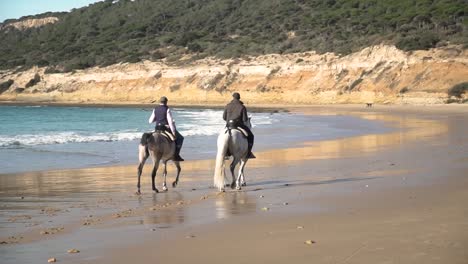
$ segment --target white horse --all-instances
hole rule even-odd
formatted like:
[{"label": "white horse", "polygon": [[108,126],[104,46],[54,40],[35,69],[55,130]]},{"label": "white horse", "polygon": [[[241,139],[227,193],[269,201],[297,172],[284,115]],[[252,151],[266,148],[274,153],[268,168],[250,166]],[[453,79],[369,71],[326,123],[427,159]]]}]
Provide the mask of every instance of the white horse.
[{"label": "white horse", "polygon": [[[248,160],[248,142],[246,137],[237,129],[233,129],[225,128],[219,135],[217,141],[217,152],[214,176],[214,184],[220,191],[224,191],[225,181],[225,167],[224,162],[227,151],[233,156],[233,159],[230,168],[232,177],[231,188],[240,190],[242,186],[246,185],[244,174],[244,169]],[[240,164],[237,179],[234,174],[235,168],[240,161]],[[250,116],[245,125],[250,128],[251,128]]]},{"label": "white horse", "polygon": [[[175,151],[176,146],[174,141],[170,141],[167,137],[160,132],[155,132],[151,133],[144,133],[141,139],[139,146],[139,157],[138,174],[137,193],[140,194],[140,180],[142,172],[143,167],[148,157],[151,156],[153,163],[153,168],[151,176],[152,178],[152,187],[153,191],[158,192],[160,191],[155,187],[155,178],[159,165],[160,161],[162,161],[164,166],[163,177],[164,175],[163,191],[167,191],[168,189],[166,185],[167,167],[167,162],[173,158]],[[176,180],[171,184],[174,188],[177,186],[181,169],[179,161],[173,161],[177,169],[177,173]]]}]

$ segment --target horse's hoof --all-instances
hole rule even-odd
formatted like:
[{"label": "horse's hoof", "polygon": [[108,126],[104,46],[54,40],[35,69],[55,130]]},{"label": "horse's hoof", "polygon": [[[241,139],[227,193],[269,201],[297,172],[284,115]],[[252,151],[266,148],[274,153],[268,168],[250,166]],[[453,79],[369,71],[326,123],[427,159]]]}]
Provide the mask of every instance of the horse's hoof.
[{"label": "horse's hoof", "polygon": [[174,189],[177,185],[177,182],[175,180],[172,184],[172,186]]},{"label": "horse's hoof", "polygon": [[236,190],[241,190],[241,188],[242,187],[238,186],[237,185]]},{"label": "horse's hoof", "polygon": [[163,192],[167,192],[168,190],[169,189],[165,186],[163,186]]},{"label": "horse's hoof", "polygon": [[138,190],[135,194],[137,195],[141,195],[141,192]]},{"label": "horse's hoof", "polygon": [[231,185],[231,189],[234,189],[236,187],[235,183],[232,183]]},{"label": "horse's hoof", "polygon": [[157,193],[159,193],[159,190],[157,188],[153,188],[153,191]]},{"label": "horse's hoof", "polygon": [[243,182],[241,186],[245,186],[243,187],[247,186],[246,182],[244,182],[244,184]]}]

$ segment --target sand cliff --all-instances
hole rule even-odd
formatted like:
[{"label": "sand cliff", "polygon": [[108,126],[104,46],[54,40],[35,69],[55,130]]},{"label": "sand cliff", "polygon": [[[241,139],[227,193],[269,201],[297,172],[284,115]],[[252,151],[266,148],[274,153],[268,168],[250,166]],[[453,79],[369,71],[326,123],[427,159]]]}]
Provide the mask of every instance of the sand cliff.
[{"label": "sand cliff", "polygon": [[46,17],[42,18],[34,18],[22,20],[16,22],[8,23],[4,25],[0,25],[0,30],[2,30],[10,28],[15,28],[19,30],[25,30],[31,28],[35,28],[44,26],[44,25],[56,23],[56,22],[60,20],[56,17]]},{"label": "sand cliff", "polygon": [[[205,59],[179,65],[162,62],[146,61],[132,64],[126,63],[100,68],[96,67],[69,73],[59,73],[45,74],[45,68],[33,68],[24,72],[6,71],[0,72],[0,84],[13,79],[14,83],[0,91],[0,101],[78,103],[151,103],[162,95],[168,96],[174,104],[216,104],[226,102],[233,90],[241,92],[243,99],[250,104],[326,104],[347,103],[434,104],[443,103],[448,99],[447,90],[457,84],[468,81],[468,51],[458,46],[446,47],[424,51],[404,52],[392,46],[380,45],[366,48],[358,52],[343,57],[333,53],[319,54],[311,52],[281,55],[275,54],[231,60]],[[33,85],[27,84],[37,73],[41,80]]]}]

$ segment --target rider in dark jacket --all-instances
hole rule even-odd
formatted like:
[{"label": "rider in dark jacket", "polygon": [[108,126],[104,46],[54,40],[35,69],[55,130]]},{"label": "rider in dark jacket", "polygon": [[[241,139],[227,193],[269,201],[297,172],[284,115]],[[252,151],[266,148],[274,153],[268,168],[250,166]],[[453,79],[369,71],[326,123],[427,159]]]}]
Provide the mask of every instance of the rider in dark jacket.
[{"label": "rider in dark jacket", "polygon": [[165,130],[171,132],[175,137],[176,148],[173,160],[176,161],[184,161],[184,159],[180,157],[180,151],[183,145],[184,137],[176,130],[175,123],[172,117],[171,111],[167,104],[168,99],[164,95],[160,100],[160,105],[154,108],[153,112],[149,119],[149,123],[156,122],[155,130]]},{"label": "rider in dark jacket", "polygon": [[236,92],[232,94],[233,100],[226,105],[223,115],[223,119],[227,122],[227,127],[238,127],[244,129],[248,134],[247,141],[248,139],[248,148],[249,154],[248,158],[256,158],[251,151],[253,146],[254,140],[254,136],[250,129],[245,124],[248,120],[247,110],[242,101],[240,101],[240,94]]}]

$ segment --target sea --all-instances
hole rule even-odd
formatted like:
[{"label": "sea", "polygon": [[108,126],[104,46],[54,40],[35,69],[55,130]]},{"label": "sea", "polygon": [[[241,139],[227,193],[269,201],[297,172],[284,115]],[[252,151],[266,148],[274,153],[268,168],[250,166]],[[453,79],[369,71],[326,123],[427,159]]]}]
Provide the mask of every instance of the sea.
[{"label": "sea", "polygon": [[[25,172],[105,166],[138,164],[138,146],[142,133],[152,131],[155,125],[147,123],[153,108],[133,107],[88,107],[52,106],[39,105],[35,106],[22,106],[0,105],[0,174],[7,174]],[[304,115],[278,109],[272,110],[250,111],[255,138],[254,152],[271,149],[299,146],[306,141],[316,141],[387,132],[392,129],[382,123],[347,115]],[[187,160],[214,159],[216,154],[216,137],[226,124],[222,118],[223,109],[176,107],[172,109],[177,128],[185,138],[181,156]]]}]

